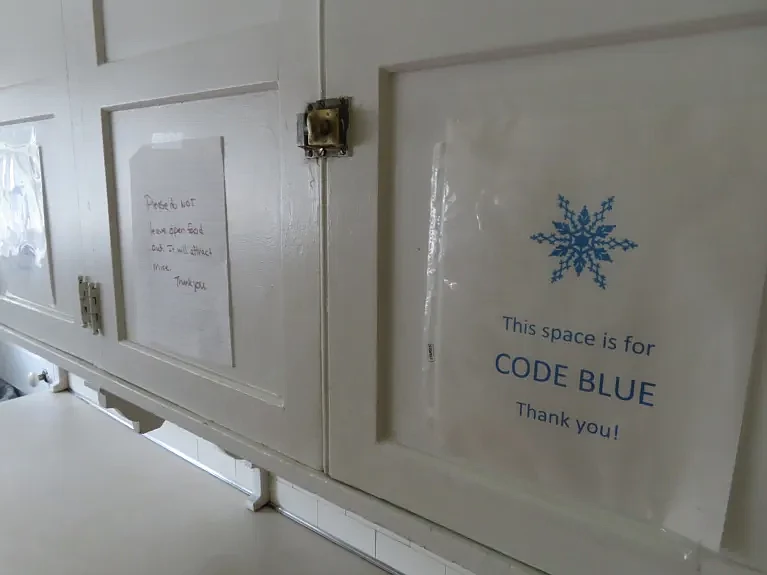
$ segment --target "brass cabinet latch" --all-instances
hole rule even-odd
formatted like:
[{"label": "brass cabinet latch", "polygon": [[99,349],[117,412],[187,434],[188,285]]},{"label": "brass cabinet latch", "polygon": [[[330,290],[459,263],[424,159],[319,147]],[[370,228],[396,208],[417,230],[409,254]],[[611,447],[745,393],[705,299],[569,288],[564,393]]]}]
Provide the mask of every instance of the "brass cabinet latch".
[{"label": "brass cabinet latch", "polygon": [[306,158],[342,157],[351,155],[348,139],[348,133],[350,125],[350,114],[351,102],[350,98],[337,98],[321,100],[308,104],[304,112],[298,115],[298,146],[304,150]]},{"label": "brass cabinet latch", "polygon": [[85,276],[78,276],[78,290],[80,302],[81,317],[82,327],[90,328],[95,336],[101,332],[101,323],[100,290],[98,284],[89,281],[89,278]]}]

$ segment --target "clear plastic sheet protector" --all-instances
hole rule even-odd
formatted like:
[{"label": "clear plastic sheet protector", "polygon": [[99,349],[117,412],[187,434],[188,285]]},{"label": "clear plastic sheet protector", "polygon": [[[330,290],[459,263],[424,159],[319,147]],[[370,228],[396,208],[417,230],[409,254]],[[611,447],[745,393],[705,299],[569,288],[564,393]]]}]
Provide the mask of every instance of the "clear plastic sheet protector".
[{"label": "clear plastic sheet protector", "polygon": [[43,183],[40,152],[34,127],[0,127],[0,286],[3,292],[43,304],[53,305],[53,296],[49,270]]},{"label": "clear plastic sheet protector", "polygon": [[676,532],[717,549],[722,532],[760,314],[767,259],[767,120],[753,107],[676,107],[667,109],[585,110],[582,114],[525,116],[463,118],[448,123],[445,140],[435,146],[424,327],[423,404],[442,453],[498,477],[506,477]]}]

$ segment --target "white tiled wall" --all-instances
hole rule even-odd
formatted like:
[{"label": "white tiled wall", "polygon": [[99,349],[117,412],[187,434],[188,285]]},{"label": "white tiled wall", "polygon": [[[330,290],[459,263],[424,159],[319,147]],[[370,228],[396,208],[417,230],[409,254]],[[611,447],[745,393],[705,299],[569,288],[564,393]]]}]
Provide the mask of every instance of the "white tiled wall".
[{"label": "white tiled wall", "polygon": [[[238,485],[248,490],[252,489],[254,478],[253,470],[247,466],[247,462],[237,460],[221,451],[213,444],[170,422],[166,421],[161,428],[146,434],[152,439],[198,462]],[[70,390],[94,403],[98,405],[98,393],[86,386],[84,380],[74,375],[70,375]],[[115,410],[109,410],[114,415],[121,418]]]},{"label": "white tiled wall", "polygon": [[87,387],[84,380],[78,376],[70,373],[69,381],[70,387],[70,391],[95,403],[98,403],[98,394],[93,390]]},{"label": "white tiled wall", "polygon": [[[280,478],[272,478],[272,500],[274,504],[350,546],[406,575],[474,575],[468,571],[433,554],[403,537],[372,523]],[[147,434],[154,440],[204,465],[227,479],[247,489],[252,488],[254,479],[258,477],[246,462],[232,458],[220,450],[213,444],[169,422],[165,422],[161,428]],[[72,391],[98,405],[98,394],[86,386],[80,377],[70,376],[70,387]]]},{"label": "white tiled wall", "polygon": [[318,503],[318,527],[327,533],[332,535],[371,557],[375,557],[376,543],[376,532],[370,525],[366,525],[350,515],[344,509],[320,499]]},{"label": "white tiled wall", "polygon": [[[271,477],[272,500],[274,504],[348,545],[406,575],[475,575],[469,571],[434,554],[403,537],[366,520],[282,479]],[[155,440],[214,471],[231,482],[250,490],[260,476],[243,461],[236,460],[217,449],[215,445],[167,421],[161,428],[148,434]],[[758,573],[737,563],[712,554],[703,558],[700,572],[704,575],[749,575]],[[70,386],[72,391],[98,405],[98,393],[85,386],[83,379],[70,374]],[[519,565],[509,568],[509,575],[529,575],[537,571]],[[503,568],[494,572],[508,572]]]},{"label": "white tiled wall", "polygon": [[147,434],[154,439],[162,443],[179,451],[194,460],[199,460],[199,452],[200,454],[199,444],[202,440],[191,433],[169,422],[165,422],[162,427]]},{"label": "white tiled wall", "polygon": [[272,484],[272,500],[275,504],[303,520],[338,539],[406,575],[473,575],[472,573],[427,551],[403,537],[370,522],[319,497],[279,478],[274,478]]}]

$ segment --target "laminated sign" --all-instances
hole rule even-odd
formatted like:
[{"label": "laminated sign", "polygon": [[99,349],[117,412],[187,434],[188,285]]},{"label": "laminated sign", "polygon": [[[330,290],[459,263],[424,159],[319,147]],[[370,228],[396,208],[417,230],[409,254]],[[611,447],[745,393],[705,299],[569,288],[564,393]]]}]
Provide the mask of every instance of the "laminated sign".
[{"label": "laminated sign", "polygon": [[475,467],[671,530],[714,548],[720,543],[760,315],[767,260],[767,125],[764,114],[747,106],[679,106],[667,109],[585,110],[579,114],[534,116],[509,114],[507,119],[462,120],[449,123],[445,140],[435,148],[424,330],[424,400],[442,451]]}]

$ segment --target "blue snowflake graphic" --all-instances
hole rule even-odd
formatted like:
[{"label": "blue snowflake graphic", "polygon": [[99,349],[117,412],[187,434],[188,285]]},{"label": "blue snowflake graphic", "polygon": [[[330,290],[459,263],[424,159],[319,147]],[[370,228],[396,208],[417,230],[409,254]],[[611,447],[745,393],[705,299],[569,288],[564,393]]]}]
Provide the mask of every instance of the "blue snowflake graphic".
[{"label": "blue snowflake graphic", "polygon": [[610,237],[616,226],[604,224],[607,214],[613,209],[614,197],[610,197],[601,203],[601,208],[592,214],[585,205],[579,213],[571,209],[569,200],[559,194],[558,206],[563,212],[565,221],[553,222],[555,232],[550,234],[536,233],[530,238],[540,244],[546,243],[555,246],[549,257],[559,258],[559,266],[552,272],[551,283],[561,281],[568,270],[574,269],[578,277],[587,269],[593,276],[594,282],[602,289],[607,289],[607,278],[602,272],[601,263],[613,261],[609,252],[620,248],[625,252],[637,248],[638,244],[628,239],[618,239]]}]

